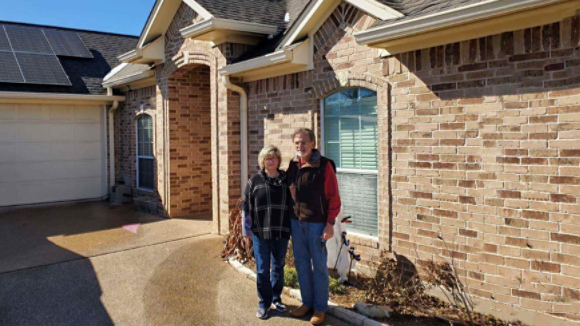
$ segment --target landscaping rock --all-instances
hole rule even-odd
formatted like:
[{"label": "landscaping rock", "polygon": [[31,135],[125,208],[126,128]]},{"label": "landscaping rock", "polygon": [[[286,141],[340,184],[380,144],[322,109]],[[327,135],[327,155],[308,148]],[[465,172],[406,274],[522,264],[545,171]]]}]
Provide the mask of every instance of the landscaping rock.
[{"label": "landscaping rock", "polygon": [[391,313],[392,313],[392,309],[388,307],[384,306],[379,306],[365,303],[361,302],[357,302],[353,307],[355,311],[356,311],[360,314],[370,318],[376,319],[385,318],[389,318]]}]

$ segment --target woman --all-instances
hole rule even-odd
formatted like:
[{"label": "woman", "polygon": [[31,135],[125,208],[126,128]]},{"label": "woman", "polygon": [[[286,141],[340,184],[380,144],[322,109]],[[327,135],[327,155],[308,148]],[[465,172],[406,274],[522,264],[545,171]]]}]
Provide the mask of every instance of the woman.
[{"label": "woman", "polygon": [[257,291],[260,299],[257,317],[264,319],[268,318],[268,313],[273,303],[277,312],[283,312],[287,310],[281,299],[281,294],[284,284],[284,272],[285,258],[290,237],[290,214],[292,214],[292,198],[288,188],[285,172],[279,169],[281,161],[281,152],[274,146],[266,146],[260,153],[258,159],[261,170],[250,178],[245,191],[242,206],[242,226],[245,242],[249,246],[251,236],[253,243],[257,274]]}]

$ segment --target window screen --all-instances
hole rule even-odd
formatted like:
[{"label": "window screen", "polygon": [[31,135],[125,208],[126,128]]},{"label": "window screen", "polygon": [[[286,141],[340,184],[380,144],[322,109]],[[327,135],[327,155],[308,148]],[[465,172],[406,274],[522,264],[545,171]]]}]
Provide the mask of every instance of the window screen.
[{"label": "window screen", "polygon": [[147,115],[143,115],[136,120],[137,126],[137,187],[147,189],[154,189],[154,168],[153,145],[153,133],[152,118]]},{"label": "window screen", "polygon": [[335,161],[337,168],[337,177],[345,216],[351,215],[353,223],[348,228],[367,234],[378,235],[377,184],[378,155],[377,142],[377,99],[376,92],[361,88],[351,88],[334,93],[324,100],[324,148],[326,156]]}]

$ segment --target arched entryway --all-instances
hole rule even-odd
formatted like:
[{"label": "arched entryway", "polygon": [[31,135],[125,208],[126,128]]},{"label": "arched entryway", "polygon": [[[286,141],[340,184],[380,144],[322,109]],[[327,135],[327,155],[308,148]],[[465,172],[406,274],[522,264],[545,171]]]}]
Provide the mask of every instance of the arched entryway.
[{"label": "arched entryway", "polygon": [[212,109],[210,67],[205,65],[189,65],[176,70],[168,79],[169,158],[169,216],[174,217],[188,216],[189,217],[203,215],[211,218],[212,210],[212,183],[211,110]]}]

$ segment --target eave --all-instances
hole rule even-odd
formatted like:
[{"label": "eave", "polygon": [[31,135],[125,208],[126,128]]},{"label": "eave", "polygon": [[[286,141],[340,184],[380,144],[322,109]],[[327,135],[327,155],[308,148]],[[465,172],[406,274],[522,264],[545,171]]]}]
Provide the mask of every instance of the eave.
[{"label": "eave", "polygon": [[106,95],[74,94],[52,93],[42,93],[20,92],[0,92],[0,103],[35,103],[39,104],[58,103],[64,103],[75,104],[79,103],[92,104],[109,104],[115,101],[121,102],[126,100],[126,96]]},{"label": "eave", "polygon": [[164,34],[175,15],[182,2],[186,4],[190,7],[202,17],[207,20],[213,16],[195,1],[193,0],[157,0],[150,14],[144,27],[136,48],[140,48],[149,43],[153,40]]},{"label": "eave", "polygon": [[146,71],[119,79],[109,82],[107,81],[102,83],[102,86],[106,88],[111,87],[115,88],[121,86],[123,86],[129,84],[146,79],[151,78],[155,75],[153,70],[148,70]]},{"label": "eave", "polygon": [[310,53],[310,39],[305,40],[305,41],[267,55],[227,66],[219,70],[220,74],[239,78],[246,82],[284,75],[306,70],[312,66],[312,57]]},{"label": "eave", "polygon": [[[342,2],[337,0],[314,0],[309,3],[304,12],[294,23],[281,42],[280,48],[293,44],[297,40],[301,39],[317,31],[323,22],[329,17],[332,12]],[[363,11],[371,16],[384,20],[394,19],[404,17],[401,13],[374,0],[345,0],[346,2]]]},{"label": "eave", "polygon": [[276,33],[278,28],[276,26],[247,22],[233,20],[223,19],[212,17],[201,22],[185,27],[180,30],[182,37],[211,42],[215,45],[226,42],[233,42],[253,45],[258,43],[267,36]]},{"label": "eave", "polygon": [[158,38],[147,44],[143,47],[127,52],[118,56],[118,60],[123,63],[146,64],[158,64],[163,63],[165,59],[164,42],[164,37],[158,37]]},{"label": "eave", "polygon": [[580,2],[572,0],[567,1],[557,0],[491,0],[435,14],[408,20],[359,32],[354,35],[357,43],[377,48],[385,49],[391,55],[399,53],[468,40],[477,38],[551,23],[575,15],[576,10],[580,9]]}]

